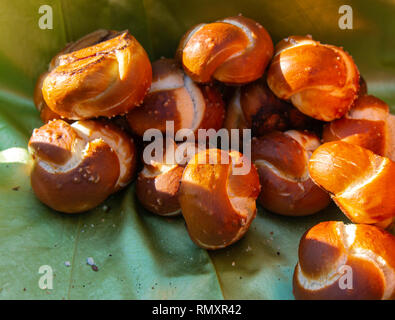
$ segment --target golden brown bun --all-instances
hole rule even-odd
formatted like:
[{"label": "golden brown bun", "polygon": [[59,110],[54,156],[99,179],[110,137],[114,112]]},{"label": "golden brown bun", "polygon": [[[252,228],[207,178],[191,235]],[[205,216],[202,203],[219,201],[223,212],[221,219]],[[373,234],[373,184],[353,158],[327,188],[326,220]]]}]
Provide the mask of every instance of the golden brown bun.
[{"label": "golden brown bun", "polygon": [[323,209],[328,206],[330,202],[330,198],[328,194],[313,183],[309,175],[308,168],[308,162],[312,152],[320,145],[318,137],[311,133],[299,131],[291,130],[284,132],[275,131],[258,138],[253,138],[252,145],[252,158],[260,176],[261,192],[258,201],[263,207],[273,212],[284,215],[295,216],[301,216],[315,213]]},{"label": "golden brown bun", "polygon": [[[164,153],[162,161],[155,161],[153,160],[149,163],[145,163],[142,171],[138,175],[136,187],[136,194],[141,204],[148,210],[159,215],[166,216],[172,216],[179,215],[181,211],[180,205],[178,199],[178,192],[183,171],[185,166],[188,161],[199,150],[196,144],[185,142],[177,146],[171,139],[169,146]],[[184,155],[185,159],[177,158],[176,149]],[[174,152],[174,157],[166,158],[170,152]]]},{"label": "golden brown bun", "polygon": [[241,94],[239,86],[235,91],[227,106],[226,110],[226,114],[223,126],[228,130],[235,129],[250,129],[249,122],[248,124],[245,116],[240,102]]},{"label": "golden brown bun", "polygon": [[43,82],[42,92],[45,101],[50,109],[64,118],[75,120],[94,118],[101,116],[108,117],[124,114],[141,103],[151,83],[152,72],[150,62],[145,51],[133,36],[126,31],[110,39],[82,49],[58,56],[52,70],[51,69]]},{"label": "golden brown bun", "polygon": [[115,192],[129,184],[134,177],[136,171],[137,161],[137,156],[136,147],[133,139],[126,133],[114,124],[109,121],[103,120],[84,120],[72,124],[72,128],[79,130],[89,137],[90,140],[97,139],[101,139],[110,146],[113,151],[115,151],[118,157],[120,165],[120,175],[115,188]]},{"label": "golden brown bun", "polygon": [[215,79],[222,82],[230,84],[243,84],[256,80],[262,76],[267,65],[273,54],[273,44],[270,36],[266,30],[258,23],[251,19],[241,16],[237,16],[215,21],[217,22],[206,24],[200,24],[192,28],[185,34],[180,43],[176,55],[178,60],[182,62],[185,72],[195,81],[205,83],[209,82]]},{"label": "golden brown bun", "polygon": [[340,118],[347,113],[357,96],[359,89],[359,72],[351,56],[339,47],[323,44],[308,37],[292,36],[281,41],[276,47],[275,54],[268,71],[267,80],[269,87],[278,98],[289,100],[303,113],[318,120],[329,121]]},{"label": "golden brown bun", "polygon": [[42,93],[42,84],[48,73],[47,71],[39,76],[34,89],[34,103],[38,111],[39,111],[41,120],[45,123],[49,122],[50,120],[54,120],[61,119],[60,115],[52,111],[47,105],[44,100]]},{"label": "golden brown bun", "polygon": [[166,129],[166,121],[174,121],[174,128],[175,132],[183,128],[192,130],[195,132],[199,129],[207,129],[212,128],[217,130],[221,128],[223,122],[225,110],[223,101],[219,92],[214,86],[200,85],[195,84],[183,71],[176,63],[173,59],[161,59],[156,61],[152,64],[153,70],[153,79],[150,91],[146,97],[142,106],[133,110],[128,113],[127,117],[130,126],[135,133],[142,136],[147,129],[158,129],[164,133]]},{"label": "golden brown bun", "polygon": [[375,226],[363,225],[344,225],[343,222],[330,221],[320,223],[306,232],[301,239],[299,247],[299,261],[295,269],[293,280],[293,292],[296,299],[302,299],[315,300],[319,299],[332,300],[358,299],[363,300],[384,299],[382,300],[395,299],[395,250],[395,237],[389,233]]},{"label": "golden brown bun", "polygon": [[283,131],[293,129],[305,129],[312,128],[317,121],[303,114],[289,103],[276,97],[267,86],[265,77],[252,83],[236,89],[233,97],[228,105],[224,127],[228,129],[238,129],[251,128],[253,136],[261,136],[275,130]]},{"label": "golden brown bun", "polygon": [[334,121],[325,126],[323,132],[323,140],[326,142],[338,140],[342,139],[347,142],[359,145],[370,150],[379,155],[388,157],[395,161],[395,117],[389,113],[389,108],[387,104],[381,100],[371,95],[364,95],[357,99],[354,105],[345,117]]},{"label": "golden brown bun", "polygon": [[359,146],[342,141],[327,142],[314,151],[309,162],[309,169],[310,175],[314,182],[321,187],[331,193],[333,199],[339,207],[349,219],[355,223],[375,224],[389,221],[395,217],[395,186],[394,182],[395,172],[395,163],[388,158],[379,156],[368,150]]},{"label": "golden brown bun", "polygon": [[[190,160],[183,173],[179,193],[179,200],[181,208],[191,239],[199,246],[206,249],[218,249],[223,248],[237,241],[245,234],[256,215],[256,199],[260,193],[259,177],[253,165],[246,175],[234,175],[235,167],[251,161],[238,152],[234,151],[230,152],[217,149],[207,149],[198,153]],[[228,161],[228,165],[220,160]]]},{"label": "golden brown bun", "polygon": [[148,210],[159,215],[168,216],[180,215],[180,207],[177,196],[180,182],[184,168],[175,164],[176,165],[161,165],[157,164],[147,167],[146,165],[138,175],[136,187],[136,194],[141,204]]},{"label": "golden brown bun", "polygon": [[33,190],[38,198],[44,203],[55,210],[68,213],[73,213],[85,211],[94,208],[103,201],[112,193],[125,186],[133,177],[136,165],[135,147],[133,141],[124,133],[113,125],[92,120],[75,122],[71,125],[61,120],[51,121],[39,129],[35,129],[29,143],[29,150],[32,155],[34,163],[31,175],[31,182]]},{"label": "golden brown bun", "polygon": [[113,30],[99,29],[92,32],[73,42],[69,43],[56,55],[52,59],[49,66],[49,71],[50,71],[57,67],[61,63],[62,59],[62,55],[74,52],[100,43],[111,39],[117,36],[123,32]]},{"label": "golden brown bun", "polygon": [[[93,32],[72,43],[67,44],[65,48],[56,55],[50,62],[48,71],[50,71],[58,66],[60,61],[60,57],[64,54],[70,53],[96,44],[110,39],[116,36],[119,32],[108,30],[99,29],[99,30]],[[34,102],[36,107],[40,113],[40,117],[45,124],[51,120],[61,119],[60,115],[54,112],[49,108],[44,100],[42,92],[42,88],[44,80],[48,74],[48,72],[44,72],[37,80],[34,92]]]}]

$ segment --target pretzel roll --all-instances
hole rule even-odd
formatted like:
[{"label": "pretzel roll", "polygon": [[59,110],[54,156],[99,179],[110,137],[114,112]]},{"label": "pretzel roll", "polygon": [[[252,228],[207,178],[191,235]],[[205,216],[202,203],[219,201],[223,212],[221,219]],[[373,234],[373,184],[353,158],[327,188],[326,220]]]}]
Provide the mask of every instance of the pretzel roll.
[{"label": "pretzel roll", "polygon": [[292,36],[281,41],[276,47],[275,54],[268,71],[267,82],[270,88],[278,98],[289,100],[303,113],[318,120],[329,121],[340,118],[347,113],[357,96],[359,89],[359,72],[351,56],[341,48],[331,45],[322,44],[309,37]]},{"label": "pretzel roll", "polygon": [[33,190],[38,198],[44,203],[55,210],[67,213],[73,213],[85,211],[95,207],[107,198],[111,194],[129,183],[134,173],[136,165],[135,144],[127,135],[113,125],[91,120],[75,122],[71,125],[61,120],[50,121],[50,122],[38,129],[34,130],[29,142],[29,150],[32,155],[34,163],[31,175],[31,182]]},{"label": "pretzel roll", "polygon": [[256,215],[256,200],[260,191],[259,179],[255,167],[251,166],[247,173],[243,175],[235,175],[235,168],[252,163],[240,153],[235,151],[230,152],[217,149],[207,149],[196,154],[188,163],[182,176],[179,194],[179,200],[181,208],[191,239],[199,246],[206,249],[218,249],[223,248],[237,241],[245,234]]},{"label": "pretzel roll", "polygon": [[227,129],[229,130],[234,129],[248,129],[249,127],[240,104],[240,88],[236,88],[234,94],[230,100],[226,110],[226,114],[223,126]]},{"label": "pretzel roll", "polygon": [[395,237],[389,233],[377,227],[363,224],[358,225],[350,224],[346,225],[342,222],[330,221],[320,223],[309,230],[303,235],[299,245],[299,260],[296,266],[293,279],[293,292],[296,299],[321,300],[395,300],[395,253],[393,249],[395,245]]},{"label": "pretzel roll", "polygon": [[273,54],[273,44],[270,36],[266,30],[258,23],[251,19],[241,16],[237,16],[215,21],[217,22],[206,24],[200,24],[192,28],[185,34],[180,43],[176,55],[179,61],[181,61],[186,72],[194,81],[205,83],[209,82],[215,79],[222,82],[230,84],[243,84],[256,80],[262,76],[267,65]]},{"label": "pretzel roll", "polygon": [[371,95],[364,95],[357,99],[354,105],[345,117],[334,121],[324,127],[323,138],[325,142],[333,141],[342,139],[347,142],[356,144],[368,149],[379,155],[388,157],[395,161],[395,117],[389,113],[389,108],[387,104],[381,100]]},{"label": "pretzel roll", "polygon": [[276,130],[283,131],[291,129],[304,129],[311,128],[316,121],[308,117],[295,108],[288,102],[278,99],[270,90],[267,86],[265,78],[262,78],[253,83],[237,88],[227,110],[225,122],[225,127],[229,129],[234,128],[238,129],[251,128],[253,136],[261,136],[269,132]]},{"label": "pretzel roll", "polygon": [[[166,216],[175,216],[181,213],[180,205],[178,199],[178,192],[183,171],[185,166],[188,161],[198,150],[197,144],[185,142],[177,146],[172,139],[169,144],[166,149],[161,160],[162,161],[152,160],[145,164],[143,169],[138,175],[136,187],[136,194],[141,204],[148,210],[159,215]],[[186,159],[181,159],[177,157],[177,152],[182,152]],[[175,153],[170,155],[171,152]]]},{"label": "pretzel roll", "polygon": [[73,42],[68,43],[58,54],[54,56],[50,63],[49,68],[49,72],[61,64],[62,60],[62,55],[74,52],[100,43],[111,39],[123,33],[118,31],[113,30],[99,29],[92,32]]},{"label": "pretzel roll", "polygon": [[42,93],[42,88],[43,82],[46,77],[48,73],[47,71],[39,76],[34,89],[34,95],[33,97],[36,108],[39,112],[41,120],[45,123],[49,122],[50,120],[54,120],[61,119],[61,116],[50,109],[44,100]]},{"label": "pretzel roll", "polygon": [[83,121],[79,121],[71,125],[76,130],[86,135],[90,140],[101,139],[110,146],[113,151],[115,151],[119,161],[120,167],[120,174],[115,187],[115,191],[117,191],[128,185],[134,177],[136,171],[137,159],[136,147],[133,139],[126,133],[114,124],[104,120],[100,121],[96,120],[87,120]]},{"label": "pretzel roll", "polygon": [[313,181],[331,194],[333,199],[339,207],[352,222],[357,223],[375,224],[387,222],[395,217],[395,186],[394,182],[395,172],[395,163],[388,158],[379,156],[368,150],[359,146],[342,141],[327,142],[315,150],[309,162],[309,171]]},{"label": "pretzel roll", "polygon": [[64,54],[70,53],[96,44],[110,39],[116,36],[120,32],[109,30],[105,30],[101,29],[91,33],[72,43],[67,44],[65,48],[60,51],[51,61],[49,65],[48,71],[41,74],[36,83],[34,91],[34,102],[36,107],[40,114],[40,117],[45,124],[51,120],[61,119],[61,116],[50,109],[43,98],[42,89],[43,84],[44,80],[50,71],[55,68],[59,65],[60,57]]},{"label": "pretzel roll", "polygon": [[141,103],[151,83],[152,72],[150,62],[145,51],[133,36],[126,31],[110,39],[82,49],[55,57],[54,67],[44,79],[42,90],[44,99],[50,109],[64,118],[75,120],[94,118],[101,116],[108,117],[124,114]]},{"label": "pretzel roll", "polygon": [[217,130],[222,127],[225,112],[224,105],[221,95],[215,87],[206,85],[197,85],[190,79],[176,63],[173,59],[161,59],[153,62],[153,81],[149,92],[144,101],[142,106],[131,111],[127,116],[130,126],[135,133],[142,136],[146,130],[154,128],[160,130],[164,133],[166,130],[166,121],[174,121],[174,130],[185,129],[190,129],[195,132],[199,129],[207,129],[212,128]]},{"label": "pretzel roll", "polygon": [[323,209],[329,205],[330,201],[329,195],[312,182],[309,175],[308,168],[308,162],[312,152],[321,144],[318,137],[311,133],[292,130],[284,132],[275,131],[258,138],[253,138],[252,143],[252,159],[259,173],[261,188],[261,192],[259,196],[258,201],[263,207],[273,212],[284,215],[293,216],[302,216],[315,213]]}]

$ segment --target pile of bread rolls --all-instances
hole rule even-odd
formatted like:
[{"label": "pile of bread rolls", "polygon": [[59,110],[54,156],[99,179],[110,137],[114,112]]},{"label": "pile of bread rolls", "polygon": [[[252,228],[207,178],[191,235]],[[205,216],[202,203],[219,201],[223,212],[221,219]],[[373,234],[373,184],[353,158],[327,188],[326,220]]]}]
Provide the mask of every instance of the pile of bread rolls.
[{"label": "pile of bread rolls", "polygon": [[[59,212],[76,213],[93,209],[109,196],[136,180],[136,195],[141,205],[154,214],[165,216],[183,215],[191,240],[204,249],[221,249],[237,241],[246,233],[257,213],[256,200],[264,208],[276,214],[295,217],[314,214],[325,208],[333,200],[352,223],[348,224],[333,221],[321,223],[307,231],[300,242],[299,257],[294,276],[294,296],[299,299],[395,299],[395,237],[383,229],[392,225],[395,215],[395,131],[395,118],[382,100],[367,94],[367,88],[351,56],[340,47],[321,43],[308,36],[291,36],[281,41],[274,47],[269,33],[256,21],[240,15],[194,26],[183,36],[173,58],[161,59],[151,63],[145,50],[128,31],[98,30],[67,46],[52,59],[47,70],[38,79],[33,98],[45,125],[34,130],[29,142],[29,149],[34,161],[31,174],[31,184],[36,195],[44,204]],[[156,129],[165,134],[167,121],[173,121],[174,130],[188,129],[195,133],[202,129],[252,129],[251,156],[244,155],[240,150],[222,149],[217,146],[203,146],[194,141],[168,141],[162,148],[164,158],[140,161],[146,144],[142,138],[147,130]],[[346,265],[353,270],[353,287],[340,285]],[[236,174],[236,169],[243,164],[249,164],[246,174]],[[182,161],[166,156],[175,153],[181,154]]]}]

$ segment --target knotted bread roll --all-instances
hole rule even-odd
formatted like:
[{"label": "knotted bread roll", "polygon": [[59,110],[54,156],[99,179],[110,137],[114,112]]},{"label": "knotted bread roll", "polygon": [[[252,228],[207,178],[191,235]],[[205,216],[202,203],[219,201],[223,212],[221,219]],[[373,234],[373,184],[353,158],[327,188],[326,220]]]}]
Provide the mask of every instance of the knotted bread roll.
[{"label": "knotted bread roll", "polygon": [[329,121],[340,118],[348,112],[358,94],[359,88],[359,72],[351,56],[341,48],[332,45],[322,44],[318,41],[314,41],[311,37],[291,36],[279,42],[276,47],[274,57],[268,70],[267,81],[270,88],[278,98],[289,100],[303,113],[318,120]]},{"label": "knotted bread roll", "polygon": [[318,122],[302,113],[289,103],[276,97],[267,86],[265,77],[247,85],[236,88],[233,96],[227,108],[224,127],[228,129],[240,129],[251,128],[253,136],[261,136],[275,130],[283,131],[293,129],[298,129],[303,130],[311,128]]},{"label": "knotted bread roll", "polygon": [[[126,31],[115,35],[107,35],[110,39],[55,57],[52,68],[43,80],[42,87],[43,98],[50,109],[55,113],[67,119],[76,120],[95,118],[100,116],[107,117],[112,117],[126,113],[141,103],[150,86],[152,75],[151,65],[146,52],[134,37]],[[80,46],[84,46],[87,42],[82,42]]]},{"label": "knotted bread roll", "polygon": [[360,146],[342,141],[335,141],[326,143],[317,148],[312,155],[309,162],[309,169],[310,175],[315,183],[331,194],[332,198],[347,217],[354,223],[375,224],[385,227],[390,224],[395,216],[395,186],[394,182],[395,174],[395,163],[388,158],[380,156]]},{"label": "knotted bread roll", "polygon": [[284,215],[295,216],[301,216],[315,213],[323,209],[329,205],[330,201],[329,195],[321,189],[311,180],[308,169],[309,158],[314,150],[320,146],[320,142],[317,136],[308,132],[290,130],[285,132],[274,131],[258,138],[253,138],[252,143],[252,159],[257,169],[260,178],[261,190],[258,201],[263,207],[273,212]]},{"label": "knotted bread roll", "polygon": [[157,129],[164,133],[166,130],[166,121],[173,121],[175,133],[181,129],[191,129],[194,133],[199,129],[208,129],[212,128],[217,130],[221,128],[223,123],[225,110],[223,101],[220,92],[213,86],[203,85],[199,85],[193,82],[182,70],[173,59],[161,59],[153,62],[153,80],[150,90],[141,107],[133,109],[127,116],[130,126],[136,134],[143,136],[145,131],[151,129]]},{"label": "knotted bread roll", "polygon": [[206,249],[218,249],[223,248],[237,241],[245,234],[256,215],[256,200],[260,191],[259,179],[255,167],[251,165],[246,174],[235,174],[236,168],[244,165],[250,160],[237,151],[230,152],[213,148],[199,152],[189,161],[183,173],[179,193],[179,202],[191,239],[199,246]]},{"label": "knotted bread roll", "polygon": [[182,64],[186,73],[195,81],[205,83],[212,81],[213,79],[230,84],[243,84],[256,80],[262,76],[267,65],[273,54],[273,44],[270,36],[263,26],[251,19],[241,16],[236,16],[216,21],[216,22],[205,24],[200,24],[190,29],[181,40],[177,52],[176,57]]},{"label": "knotted bread roll", "polygon": [[346,225],[342,222],[330,221],[321,223],[308,230],[303,236],[299,245],[299,260],[296,266],[293,279],[293,292],[296,299],[352,300],[359,299],[364,300],[395,299],[395,250],[395,237],[389,233],[377,227],[363,224],[358,225],[350,224]]},{"label": "knotted bread roll", "polygon": [[388,105],[383,101],[371,95],[365,95],[358,98],[350,111],[342,118],[334,121],[324,127],[323,138],[325,142],[333,141],[342,139],[347,142],[359,145],[370,150],[379,155],[395,160],[395,116],[390,114]]},{"label": "knotted bread roll", "polygon": [[48,73],[58,66],[60,62],[60,57],[64,54],[70,53],[99,43],[110,39],[116,36],[120,32],[109,30],[99,29],[89,34],[74,42],[67,44],[51,61],[49,65],[48,71],[41,74],[36,83],[34,91],[34,102],[36,107],[40,113],[40,116],[43,122],[46,123],[51,120],[61,119],[61,116],[50,109],[46,103],[43,97],[42,90],[43,83]]},{"label": "knotted bread roll", "polygon": [[180,185],[180,181],[185,167],[187,163],[199,150],[199,146],[194,143],[185,142],[178,145],[172,140],[169,139],[163,149],[163,157],[157,160],[153,157],[149,162],[145,162],[142,170],[138,175],[136,187],[136,194],[141,204],[148,210],[156,214],[163,216],[175,216],[181,213],[180,205],[178,199],[178,193]]},{"label": "knotted bread roll", "polygon": [[136,165],[136,150],[133,140],[125,133],[112,124],[95,120],[77,121],[71,125],[61,120],[51,121],[38,129],[34,130],[29,142],[29,150],[33,157],[34,163],[31,175],[31,182],[33,190],[38,198],[44,203],[55,210],[68,213],[82,212],[96,207],[110,195],[128,184],[134,176]]}]

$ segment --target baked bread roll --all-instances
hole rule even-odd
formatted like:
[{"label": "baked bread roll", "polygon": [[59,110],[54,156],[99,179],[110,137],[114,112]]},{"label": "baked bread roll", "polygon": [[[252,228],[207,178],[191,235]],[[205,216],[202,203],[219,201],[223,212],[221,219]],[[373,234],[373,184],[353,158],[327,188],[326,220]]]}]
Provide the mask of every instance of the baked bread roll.
[{"label": "baked bread roll", "polygon": [[44,203],[55,210],[67,213],[74,213],[89,210],[97,206],[110,195],[128,184],[134,176],[136,165],[136,150],[133,140],[122,131],[110,123],[91,120],[73,122],[72,126],[62,120],[50,121],[50,122],[38,129],[34,130],[29,142],[29,149],[34,161],[31,177],[31,185],[37,197]]},{"label": "baked bread roll", "polygon": [[276,45],[274,57],[268,70],[267,83],[277,97],[288,100],[303,113],[318,120],[329,121],[340,118],[348,112],[358,94],[359,88],[359,72],[351,56],[341,48],[331,45],[322,44],[309,37],[292,36],[281,41]]},{"label": "baked bread roll", "polygon": [[395,250],[395,237],[389,233],[377,227],[368,225],[343,224],[343,222],[331,221],[321,223],[308,230],[303,236],[299,245],[299,260],[296,266],[293,279],[293,292],[296,299],[354,300],[358,299],[363,300],[391,300],[395,299]]},{"label": "baked bread roll", "polygon": [[194,81],[205,83],[212,81],[213,79],[230,84],[244,84],[256,80],[262,76],[267,65],[273,54],[273,44],[270,36],[266,30],[258,23],[251,19],[241,16],[237,16],[215,21],[217,22],[206,24],[200,24],[190,29],[181,40],[176,55],[177,59],[181,62],[186,72]]},{"label": "baked bread roll", "polygon": [[368,149],[379,155],[395,160],[395,116],[390,114],[388,105],[381,100],[371,95],[362,95],[355,103],[351,110],[343,118],[333,121],[325,126],[323,132],[323,140],[326,142],[338,140],[342,139],[347,142],[356,144]]},{"label": "baked bread roll", "polygon": [[225,110],[223,101],[220,92],[213,86],[195,84],[183,71],[176,63],[174,59],[161,59],[156,61],[152,64],[153,70],[153,80],[150,90],[141,107],[133,109],[127,116],[130,126],[136,134],[143,136],[145,131],[149,129],[157,129],[165,133],[166,127],[166,121],[174,121],[174,128],[175,132],[181,129],[190,129],[195,132],[199,129],[207,129],[212,128],[217,130],[221,128],[223,123]]},{"label": "baked bread roll", "polygon": [[311,128],[318,122],[302,113],[289,103],[276,97],[267,86],[265,77],[250,84],[236,88],[233,96],[227,108],[224,127],[228,129],[240,129],[251,128],[253,136],[261,136],[275,130],[283,131],[293,129],[307,129]]},{"label": "baked bread roll", "polygon": [[342,141],[327,142],[314,151],[309,162],[309,169],[310,175],[315,183],[331,194],[332,198],[339,207],[350,220],[355,223],[374,224],[378,224],[382,226],[387,226],[391,222],[395,215],[395,186],[394,182],[395,172],[395,163],[388,158],[380,156],[362,147]]},{"label": "baked bread roll", "polygon": [[73,120],[77,120],[100,117],[113,117],[120,114],[124,114],[141,103],[150,86],[152,75],[151,64],[145,51],[135,38],[125,31],[109,39],[81,49],[57,56],[54,61],[54,65],[43,81],[42,91],[45,102],[51,110],[62,117]]},{"label": "baked bread roll", "polygon": [[179,193],[179,200],[183,216],[186,222],[187,228],[192,240],[199,246],[206,249],[218,249],[223,248],[237,241],[245,234],[256,215],[256,199],[260,193],[259,177],[253,165],[246,175],[235,175],[235,168],[242,166],[250,160],[235,150],[230,152],[217,149],[207,149],[196,154],[188,163],[183,173]]},{"label": "baked bread roll", "polygon": [[293,216],[302,216],[315,213],[323,209],[329,205],[330,201],[329,195],[315,184],[309,176],[308,165],[311,154],[320,144],[318,137],[311,133],[293,130],[283,132],[275,131],[258,138],[253,138],[252,143],[252,159],[257,169],[260,178],[261,190],[258,201],[263,207],[273,212],[284,215]]},{"label": "baked bread roll", "polygon": [[[164,152],[162,161],[152,160],[148,163],[145,163],[143,169],[138,175],[136,187],[136,195],[142,205],[148,210],[156,214],[163,216],[175,216],[180,214],[181,210],[178,198],[178,192],[183,171],[188,161],[199,149],[197,144],[186,142],[177,145],[173,140],[169,140],[168,147]],[[178,158],[178,153],[184,155]],[[171,155],[168,153],[174,153]]]},{"label": "baked bread roll", "polygon": [[[44,72],[46,73],[41,74],[38,79],[35,86],[34,91],[33,97],[36,108],[39,112],[41,120],[45,123],[49,122],[50,120],[54,120],[61,119],[60,115],[52,111],[45,102],[42,93],[42,88],[43,82],[46,77],[48,73],[49,72]],[[64,120],[67,121],[67,119]]]},{"label": "baked bread roll", "polygon": [[61,119],[60,115],[52,111],[47,105],[43,97],[42,90],[43,82],[49,72],[58,66],[60,61],[60,57],[64,54],[70,53],[99,43],[110,39],[116,36],[119,33],[116,31],[100,29],[89,34],[74,42],[67,44],[65,48],[56,55],[51,61],[49,65],[48,71],[41,74],[36,83],[34,91],[34,102],[37,109],[43,122],[46,123],[51,120]]}]

